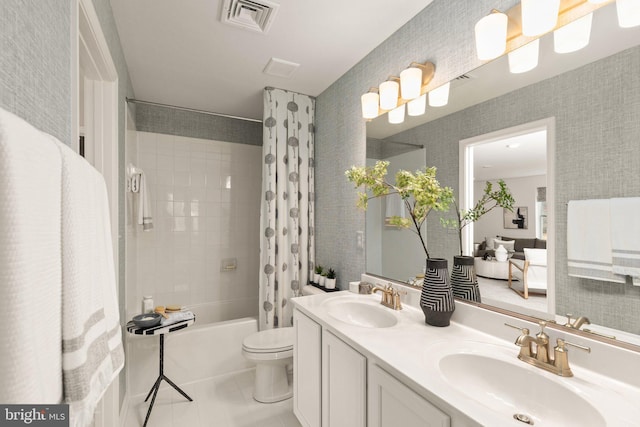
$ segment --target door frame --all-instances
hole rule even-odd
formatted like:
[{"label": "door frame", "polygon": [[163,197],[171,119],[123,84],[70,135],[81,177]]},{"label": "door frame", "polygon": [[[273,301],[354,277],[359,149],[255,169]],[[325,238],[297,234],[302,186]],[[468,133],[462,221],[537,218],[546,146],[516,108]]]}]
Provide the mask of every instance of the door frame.
[{"label": "door frame", "polygon": [[[79,154],[79,139],[81,132],[79,120],[81,105],[84,113],[84,122],[82,128],[85,144],[84,156],[104,177],[107,190],[111,223],[111,230],[117,293],[119,289],[119,156],[118,143],[119,139],[118,126],[118,74],[92,0],[78,0],[74,2],[72,19],[77,25],[71,29],[72,61],[73,102],[72,109],[72,137],[71,148]],[[97,406],[94,418],[94,425],[98,427],[119,425],[119,378],[115,379]],[[79,99],[79,85],[83,85],[83,100]],[[81,80],[80,67],[83,71]]]},{"label": "door frame", "polygon": [[[547,170],[546,174],[547,188],[546,192],[547,206],[547,311],[546,315],[555,315],[555,172],[555,116],[469,138],[459,141],[459,176],[460,210],[468,210],[474,207],[475,202],[473,192],[474,182],[473,159],[473,147],[520,135],[542,130],[546,130],[547,140],[546,154]],[[462,247],[465,255],[473,254],[473,222],[462,230]],[[532,312],[531,314],[540,316],[539,312]]]}]

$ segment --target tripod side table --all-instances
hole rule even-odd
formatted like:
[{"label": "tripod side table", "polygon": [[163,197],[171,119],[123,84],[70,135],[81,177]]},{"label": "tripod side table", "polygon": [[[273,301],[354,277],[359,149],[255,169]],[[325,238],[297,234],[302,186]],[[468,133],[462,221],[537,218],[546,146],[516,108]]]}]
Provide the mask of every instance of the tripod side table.
[{"label": "tripod side table", "polygon": [[[186,393],[164,374],[164,338],[165,334],[171,333],[185,328],[195,323],[195,316],[192,312],[190,316],[184,316],[188,313],[180,313],[184,319],[166,325],[166,320],[162,321],[165,323],[154,327],[143,329],[138,327],[131,321],[127,323],[126,328],[127,332],[137,335],[159,335],[160,340],[159,355],[159,375],[145,399],[145,403],[153,393],[152,399],[144,421],[143,427],[146,427],[148,421],[162,380],[166,381],[170,385],[189,401],[194,401]],[[167,320],[171,321],[171,317]]]}]

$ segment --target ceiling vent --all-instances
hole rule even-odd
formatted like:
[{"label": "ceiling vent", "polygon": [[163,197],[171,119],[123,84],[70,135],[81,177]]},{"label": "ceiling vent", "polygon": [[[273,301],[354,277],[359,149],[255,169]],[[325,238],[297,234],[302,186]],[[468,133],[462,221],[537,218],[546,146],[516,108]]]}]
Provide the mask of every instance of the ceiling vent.
[{"label": "ceiling vent", "polygon": [[464,74],[455,78],[452,82],[452,87],[458,88],[459,87],[465,84],[471,80],[475,79],[475,76],[471,74]]},{"label": "ceiling vent", "polygon": [[248,0],[224,0],[221,17],[223,22],[228,24],[267,34],[275,18],[279,5],[275,3],[265,0],[254,1]]},{"label": "ceiling vent", "polygon": [[274,76],[288,78],[295,72],[300,65],[296,63],[272,57],[264,68],[263,73]]}]

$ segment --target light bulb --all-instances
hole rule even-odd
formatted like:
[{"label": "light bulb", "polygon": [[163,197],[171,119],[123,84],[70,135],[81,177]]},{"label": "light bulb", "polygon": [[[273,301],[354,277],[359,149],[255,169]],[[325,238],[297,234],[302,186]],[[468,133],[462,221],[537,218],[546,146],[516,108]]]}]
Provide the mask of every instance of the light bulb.
[{"label": "light bulb", "polygon": [[503,54],[506,48],[506,44],[508,21],[507,15],[503,13],[491,13],[477,22],[475,26],[475,35],[477,54],[479,60],[490,60],[498,57]]},{"label": "light bulb", "polygon": [[405,105],[403,104],[398,107],[388,112],[388,120],[390,124],[399,124],[403,122],[404,122],[405,114]]},{"label": "light bulb", "polygon": [[526,36],[537,36],[552,30],[557,24],[558,13],[559,13],[560,0],[522,0],[521,6],[522,16],[522,33]]},{"label": "light bulb", "polygon": [[619,26],[623,28],[627,28],[634,27],[640,25],[640,0],[617,0],[616,4]]},{"label": "light bulb", "polygon": [[411,67],[404,70],[400,73],[400,83],[401,97],[407,100],[414,99],[420,96],[421,89],[422,83],[422,69],[415,67]]},{"label": "light bulb", "polygon": [[510,72],[516,74],[523,73],[532,70],[538,65],[539,49],[539,39],[535,39],[535,40],[513,51],[508,54],[508,59]]},{"label": "light bulb", "polygon": [[447,105],[449,96],[450,82],[449,82],[429,92],[429,105],[432,107],[439,107]]},{"label": "light bulb", "polygon": [[397,104],[399,92],[399,86],[398,82],[394,81],[386,81],[381,83],[379,87],[380,101],[380,108],[386,110],[391,110],[397,107]]},{"label": "light bulb", "polygon": [[574,52],[583,48],[589,44],[593,14],[590,13],[554,31],[554,49],[556,53],[567,53]]},{"label": "light bulb", "polygon": [[361,95],[362,112],[363,118],[368,119],[372,119],[378,117],[379,107],[379,97],[378,93],[369,92]]},{"label": "light bulb", "polygon": [[409,116],[419,116],[425,113],[426,109],[426,102],[427,94],[424,94],[419,97],[407,103],[407,112]]}]

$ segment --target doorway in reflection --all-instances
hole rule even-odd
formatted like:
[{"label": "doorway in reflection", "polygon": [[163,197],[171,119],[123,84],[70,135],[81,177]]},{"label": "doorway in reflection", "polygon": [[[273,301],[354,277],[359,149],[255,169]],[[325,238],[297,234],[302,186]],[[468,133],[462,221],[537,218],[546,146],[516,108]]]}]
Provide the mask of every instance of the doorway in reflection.
[{"label": "doorway in reflection", "polygon": [[[515,200],[513,211],[500,208],[493,209],[463,231],[463,253],[475,256],[475,266],[483,302],[505,306],[532,313],[552,313],[554,293],[553,276],[548,267],[553,262],[548,253],[551,245],[547,228],[549,211],[553,209],[547,194],[553,194],[548,184],[554,182],[550,177],[553,172],[549,164],[553,133],[553,119],[535,122],[482,135],[461,141],[460,187],[461,209],[470,209],[481,196],[487,181],[494,183],[501,179],[505,182]],[[495,252],[501,247],[507,250],[507,258],[504,262]]]},{"label": "doorway in reflection", "polygon": [[[399,278],[412,282],[423,273],[425,266],[425,259],[424,252],[418,239],[411,235],[415,231],[391,225],[388,219],[394,216],[405,216],[403,200],[396,194],[387,197],[371,199],[366,212],[366,236],[367,272],[384,277]],[[400,170],[414,171],[424,169],[426,158],[426,153],[423,145],[394,141],[389,139],[383,140],[367,138],[367,166],[372,166],[379,160],[389,161],[388,174],[389,179],[393,181],[396,173]],[[421,232],[426,237],[426,223]]]}]

